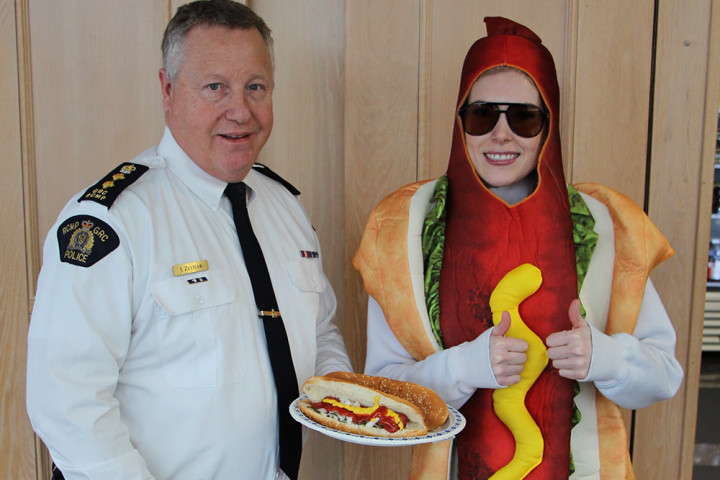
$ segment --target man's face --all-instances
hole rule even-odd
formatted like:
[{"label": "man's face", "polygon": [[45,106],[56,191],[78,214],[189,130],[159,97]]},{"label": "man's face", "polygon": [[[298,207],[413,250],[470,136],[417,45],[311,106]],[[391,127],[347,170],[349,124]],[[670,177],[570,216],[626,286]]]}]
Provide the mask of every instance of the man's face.
[{"label": "man's face", "polygon": [[159,75],[161,84],[166,123],[178,144],[198,166],[211,175],[225,182],[239,182],[246,176],[271,133],[273,123],[272,94],[274,88],[272,63],[270,53],[260,33],[255,29],[231,29],[221,26],[201,25],[191,28],[184,40],[183,57],[177,77],[171,80],[165,70],[161,69]]}]

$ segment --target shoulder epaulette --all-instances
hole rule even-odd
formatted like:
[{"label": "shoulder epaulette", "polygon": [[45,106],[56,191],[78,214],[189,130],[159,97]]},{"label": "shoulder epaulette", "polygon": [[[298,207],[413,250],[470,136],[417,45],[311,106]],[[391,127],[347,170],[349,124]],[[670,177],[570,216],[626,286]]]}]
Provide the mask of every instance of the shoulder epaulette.
[{"label": "shoulder epaulette", "polygon": [[133,183],[149,169],[149,167],[141,164],[131,163],[127,162],[120,165],[87,190],[78,200],[78,202],[87,201],[93,201],[101,204],[109,208],[122,192],[122,191]]},{"label": "shoulder epaulette", "polygon": [[286,189],[296,196],[302,193],[298,190],[291,184],[269,168],[263,164],[255,163],[252,168],[256,171],[263,174],[268,177],[278,182],[283,185]]}]

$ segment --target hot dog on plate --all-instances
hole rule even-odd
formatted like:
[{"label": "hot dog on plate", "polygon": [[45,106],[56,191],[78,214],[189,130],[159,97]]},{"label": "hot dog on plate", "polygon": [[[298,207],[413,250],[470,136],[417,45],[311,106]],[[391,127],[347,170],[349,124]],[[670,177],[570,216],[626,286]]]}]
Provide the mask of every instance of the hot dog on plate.
[{"label": "hot dog on plate", "polygon": [[442,425],[448,417],[447,406],[433,390],[413,383],[349,372],[334,372],[325,376],[310,377],[303,385],[303,393],[309,398],[301,400],[298,404],[301,411],[309,418],[318,423],[337,430],[361,435],[391,437],[407,437],[420,436]]}]

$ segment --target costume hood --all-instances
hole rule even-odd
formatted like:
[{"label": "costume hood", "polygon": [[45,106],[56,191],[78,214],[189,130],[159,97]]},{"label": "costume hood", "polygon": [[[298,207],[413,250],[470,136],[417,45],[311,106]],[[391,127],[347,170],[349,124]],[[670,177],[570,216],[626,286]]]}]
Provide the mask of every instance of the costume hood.
[{"label": "costume hood", "polygon": [[480,75],[493,68],[503,66],[515,68],[525,73],[532,79],[542,98],[549,113],[549,129],[545,143],[539,156],[538,167],[541,182],[550,181],[565,191],[565,180],[563,170],[559,133],[559,89],[554,61],[550,53],[536,34],[522,25],[501,17],[487,17],[485,21],[488,35],[476,41],[469,50],[464,61],[456,107],[456,112],[449,169],[455,177],[466,176],[468,180],[474,180],[484,187],[475,173],[465,145],[465,137],[458,111],[464,104],[472,87]]}]

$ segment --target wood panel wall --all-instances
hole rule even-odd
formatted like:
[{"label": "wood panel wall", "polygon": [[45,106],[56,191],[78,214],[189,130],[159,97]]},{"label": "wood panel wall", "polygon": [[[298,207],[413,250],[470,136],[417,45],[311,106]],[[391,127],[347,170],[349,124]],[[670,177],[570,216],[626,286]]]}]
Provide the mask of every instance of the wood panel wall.
[{"label": "wood panel wall", "polygon": [[709,242],[709,218],[715,152],[720,84],[718,57],[719,49],[720,1],[700,0],[689,3],[660,0],[657,12],[657,35],[650,128],[646,191],[646,203],[648,214],[665,234],[676,250],[675,257],[659,267],[652,277],[676,328],[677,334],[676,356],[685,369],[686,377],[679,393],[673,398],[637,412],[635,426],[634,462],[642,478],[691,478],[697,403],[706,276],[704,251]]},{"label": "wood panel wall", "polygon": [[[686,380],[676,398],[635,413],[633,455],[639,478],[691,479],[704,295],[704,264],[708,239],[712,165],[720,78],[720,2],[657,0],[582,2],[575,0],[485,0],[309,1],[248,0],[274,30],[276,63],[275,130],[260,158],[302,190],[302,198],[323,245],[324,267],[338,295],[338,315],[356,371],[364,369],[366,297],[359,276],[350,264],[371,208],[386,194],[409,182],[442,174],[447,164],[453,109],[463,57],[471,42],[485,34],[483,16],[504,15],[534,28],[554,55],[561,85],[561,123],[566,172],[571,181],[600,181],[621,190],[643,205],[676,248],[677,256],[652,275],[678,330],[678,356],[686,370]],[[159,140],[164,125],[157,73],[161,59],[159,45],[164,25],[183,0],[52,0],[0,0],[0,142],[4,167],[0,182],[0,240],[3,275],[0,279],[0,476],[10,479],[49,478],[42,448],[37,448],[24,411],[25,334],[40,262],[41,245],[62,204],[74,193]],[[405,479],[411,454],[407,448],[380,449],[340,443],[312,433],[304,451],[301,479]]]},{"label": "wood panel wall", "polygon": [[33,479],[35,470],[35,451],[33,434],[25,413],[25,364],[26,358],[25,343],[28,313],[28,290],[25,257],[25,244],[22,152],[23,148],[20,125],[20,89],[23,72],[19,70],[22,60],[18,56],[15,6],[12,0],[0,0],[0,106],[0,154],[3,164],[0,186],[2,194],[2,207],[0,211],[0,254],[2,269],[0,277],[0,366],[0,478]]},{"label": "wood panel wall", "polygon": [[163,115],[157,70],[161,64],[160,43],[163,28],[168,19],[169,6],[165,2],[140,0],[81,2],[69,0],[28,0],[32,67],[33,122],[35,152],[38,232],[42,241],[70,196],[101,178],[119,163],[133,158],[147,148],[157,143],[163,131]]}]

